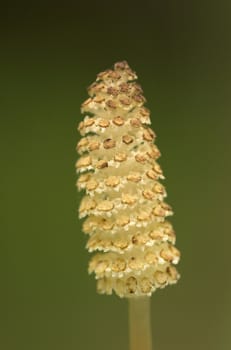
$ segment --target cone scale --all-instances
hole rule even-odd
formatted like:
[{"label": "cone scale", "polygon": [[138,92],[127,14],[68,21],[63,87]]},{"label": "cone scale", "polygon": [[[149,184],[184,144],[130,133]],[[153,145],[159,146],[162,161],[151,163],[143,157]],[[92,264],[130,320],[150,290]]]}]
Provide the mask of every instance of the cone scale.
[{"label": "cone scale", "polygon": [[172,225],[166,218],[173,214],[171,207],[165,202],[166,192],[165,188],[160,181],[164,178],[162,170],[158,162],[160,152],[155,143],[155,134],[150,127],[150,111],[144,106],[145,100],[141,88],[136,82],[137,77],[125,61],[114,64],[114,68],[98,74],[96,81],[88,89],[89,97],[82,105],[83,118],[78,127],[81,137],[77,145],[77,151],[80,156],[76,163],[76,167],[78,175],[77,188],[85,191],[79,207],[79,218],[85,218],[82,231],[88,235],[87,250],[93,254],[89,264],[89,273],[94,273],[97,281],[97,292],[104,294],[116,293],[119,297],[142,297],[151,296],[155,290],[176,283],[179,278],[175,265],[179,262],[180,252],[175,246],[175,235]]}]

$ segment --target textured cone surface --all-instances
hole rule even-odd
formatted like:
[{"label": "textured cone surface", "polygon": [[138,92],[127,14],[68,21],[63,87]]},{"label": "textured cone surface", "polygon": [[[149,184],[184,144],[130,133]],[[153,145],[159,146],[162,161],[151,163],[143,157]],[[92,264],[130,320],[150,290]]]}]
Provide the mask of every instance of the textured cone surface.
[{"label": "textured cone surface", "polygon": [[87,246],[88,252],[95,252],[89,264],[89,273],[94,272],[97,280],[97,292],[109,294],[113,291],[121,297],[151,295],[155,290],[177,282],[179,275],[174,265],[178,263],[180,256],[179,252],[175,247],[175,235],[171,224],[165,218],[173,214],[170,206],[163,201],[166,196],[165,187],[158,181],[164,178],[161,167],[156,161],[161,155],[155,143],[155,134],[150,128],[150,113],[143,105],[145,101],[141,87],[135,82],[136,76],[125,61],[114,64],[114,69],[98,74],[96,82],[91,85],[88,90],[90,97],[82,105],[83,121],[79,124],[78,129],[82,137],[77,145],[77,152],[81,155],[76,164],[78,175],[77,186],[79,190],[85,190],[85,194],[79,207],[79,218],[85,218],[83,225],[83,231],[89,235]]}]

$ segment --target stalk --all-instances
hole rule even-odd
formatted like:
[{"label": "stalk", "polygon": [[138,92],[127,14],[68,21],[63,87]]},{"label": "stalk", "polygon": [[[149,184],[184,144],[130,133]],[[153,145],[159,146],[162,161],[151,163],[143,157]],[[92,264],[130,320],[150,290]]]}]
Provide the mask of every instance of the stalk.
[{"label": "stalk", "polygon": [[130,350],[152,350],[152,342],[150,308],[150,297],[140,297],[134,298],[129,298],[129,322],[130,344]]}]

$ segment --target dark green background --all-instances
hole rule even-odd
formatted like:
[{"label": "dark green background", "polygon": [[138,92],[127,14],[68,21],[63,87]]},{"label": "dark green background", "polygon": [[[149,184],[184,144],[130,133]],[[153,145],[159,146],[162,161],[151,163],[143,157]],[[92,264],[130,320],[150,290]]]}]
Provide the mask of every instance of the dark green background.
[{"label": "dark green background", "polygon": [[227,350],[231,348],[230,261],[231,231],[230,226],[230,183],[231,117],[230,86],[231,70],[230,1],[108,1],[80,2],[76,1],[57,2],[10,2],[1,8],[1,23],[4,27],[1,41],[3,48],[1,56],[5,111],[1,114],[1,220],[3,224],[1,231],[3,266],[6,273],[2,273],[1,350],[128,350],[127,302],[114,296],[100,296],[96,294],[94,278],[87,275],[88,252],[84,249],[86,240],[76,213],[80,197],[75,188],[75,146],[79,137],[75,128],[81,118],[80,103],[87,98],[86,87],[94,80],[97,73],[112,66],[115,61],[126,59],[138,75],[152,113],[152,125],[158,137],[157,142],[162,154],[161,162],[166,178],[165,183],[169,195],[168,202],[174,207],[175,215],[172,220],[177,233],[177,245],[183,254],[179,267],[182,277],[178,285],[155,293],[152,298],[152,322],[155,350]]}]

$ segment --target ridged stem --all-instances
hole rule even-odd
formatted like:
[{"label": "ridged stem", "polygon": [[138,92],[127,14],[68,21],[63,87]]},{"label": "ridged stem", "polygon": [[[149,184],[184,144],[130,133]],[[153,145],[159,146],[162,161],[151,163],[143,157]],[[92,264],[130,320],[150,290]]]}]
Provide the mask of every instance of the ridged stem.
[{"label": "ridged stem", "polygon": [[152,339],[151,324],[150,309],[150,305],[151,297],[138,297],[136,298],[129,298],[129,322],[130,344],[130,350],[152,350]]}]

